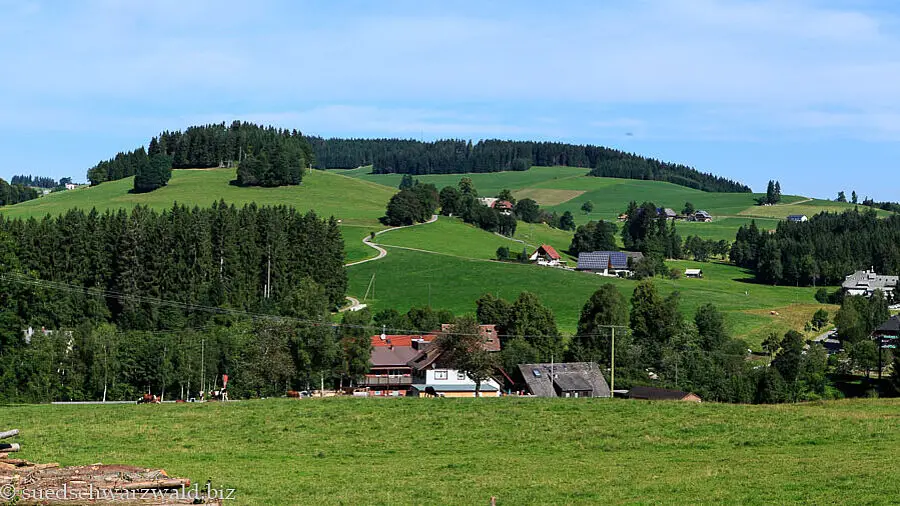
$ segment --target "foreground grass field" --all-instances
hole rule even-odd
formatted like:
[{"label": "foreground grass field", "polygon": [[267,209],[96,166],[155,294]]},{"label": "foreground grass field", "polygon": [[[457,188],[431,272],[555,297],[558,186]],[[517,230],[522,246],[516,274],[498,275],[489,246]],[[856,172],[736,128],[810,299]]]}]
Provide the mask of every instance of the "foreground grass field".
[{"label": "foreground grass field", "polygon": [[[530,291],[539,295],[543,303],[554,310],[559,327],[563,332],[574,333],[582,307],[591,294],[604,283],[613,283],[629,299],[636,281],[515,263],[503,263],[486,260],[423,252],[387,246],[389,253],[384,259],[348,268],[349,294],[362,299],[374,274],[374,295],[370,292],[366,302],[376,310],[394,308],[404,311],[413,306],[430,305],[435,308],[451,310],[458,314],[475,312],[475,300],[486,292],[512,300],[522,291]],[[681,294],[681,309],[690,317],[699,305],[711,302],[726,313],[726,320],[734,337],[745,338],[754,349],[758,348],[768,329],[793,329],[793,320],[778,319],[767,312],[771,309],[778,310],[798,304],[805,305],[810,317],[817,307],[813,296],[816,289],[761,285],[746,281],[751,276],[744,270],[727,264],[680,261],[669,263],[676,268],[701,267],[704,272],[704,279],[654,279],[661,293],[666,294],[676,290]],[[399,232],[386,233],[380,238],[381,244],[392,244],[391,235]]]},{"label": "foreground grass field", "polygon": [[12,406],[0,408],[0,427],[22,428],[23,458],[64,464],[120,463],[163,468],[170,474],[217,487],[236,489],[236,504],[462,504],[485,505],[495,496],[499,505],[631,503],[830,504],[889,504],[900,496],[894,463],[900,442],[897,400],[858,400],[775,406],[663,403],[602,399],[346,399],[270,400],[194,405]]}]

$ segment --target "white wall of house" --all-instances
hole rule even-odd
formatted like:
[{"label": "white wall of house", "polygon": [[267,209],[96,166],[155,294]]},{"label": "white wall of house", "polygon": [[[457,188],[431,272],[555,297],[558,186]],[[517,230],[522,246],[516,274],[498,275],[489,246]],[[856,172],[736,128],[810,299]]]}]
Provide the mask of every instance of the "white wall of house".
[{"label": "white wall of house", "polygon": [[[475,383],[466,375],[454,369],[426,369],[426,386],[431,386],[435,387],[453,385],[474,385]],[[500,385],[491,378],[486,381],[482,382],[482,386],[489,385],[494,387],[500,390]]]}]

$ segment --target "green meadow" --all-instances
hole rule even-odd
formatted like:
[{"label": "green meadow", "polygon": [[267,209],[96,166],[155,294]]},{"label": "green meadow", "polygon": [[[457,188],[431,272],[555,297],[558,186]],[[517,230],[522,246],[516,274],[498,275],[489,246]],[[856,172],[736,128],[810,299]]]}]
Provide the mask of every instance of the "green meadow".
[{"label": "green meadow", "polygon": [[202,486],[209,480],[212,487],[235,489],[235,505],[358,504],[489,504],[493,497],[498,505],[638,503],[697,504],[723,503],[736,504],[886,504],[895,502],[900,493],[894,462],[900,442],[897,421],[900,400],[852,400],[802,404],[749,406],[708,403],[649,402],[614,399],[506,399],[275,399],[199,404],[54,406],[7,406],[0,409],[0,426],[21,428],[22,458],[65,465],[126,464],[165,469],[169,475],[188,478]]},{"label": "green meadow", "polygon": [[72,208],[90,209],[95,207],[99,210],[124,208],[130,209],[138,205],[144,205],[159,210],[170,208],[174,202],[191,206],[208,206],[220,200],[240,206],[254,202],[260,205],[285,205],[294,207],[301,211],[315,210],[321,216],[334,216],[346,224],[382,228],[377,219],[384,214],[384,209],[394,190],[372,183],[321,171],[307,171],[301,185],[272,188],[234,186],[229,183],[236,178],[236,169],[175,170],[168,185],[150,193],[138,194],[129,193],[133,186],[133,178],[103,183],[97,186],[55,193],[30,201],[0,209],[0,213],[11,218],[42,217],[47,214],[58,215]]},{"label": "green meadow", "polygon": [[[476,300],[486,292],[512,300],[523,290],[537,294],[545,305],[553,309],[560,329],[569,334],[574,332],[581,309],[591,294],[603,284],[612,283],[629,299],[637,281],[526,264],[498,262],[482,258],[463,258],[451,252],[421,252],[399,247],[386,246],[389,255],[378,261],[349,267],[349,294],[363,299],[370,290],[366,302],[376,310],[394,308],[404,311],[413,306],[430,305],[435,308],[448,309],[458,314],[474,312]],[[725,312],[726,320],[733,335],[747,340],[754,349],[758,349],[768,330],[794,328],[794,321],[780,320],[773,315],[750,312],[756,310],[777,310],[801,304],[809,313],[807,320],[818,307],[813,297],[815,289],[761,285],[750,282],[751,275],[744,270],[728,264],[679,261],[668,264],[679,269],[697,267],[703,269],[704,279],[654,279],[662,295],[678,290],[681,300],[680,307],[687,317],[691,317],[696,308],[705,303],[712,303]],[[396,231],[380,236],[381,245],[393,244],[392,236]]]}]

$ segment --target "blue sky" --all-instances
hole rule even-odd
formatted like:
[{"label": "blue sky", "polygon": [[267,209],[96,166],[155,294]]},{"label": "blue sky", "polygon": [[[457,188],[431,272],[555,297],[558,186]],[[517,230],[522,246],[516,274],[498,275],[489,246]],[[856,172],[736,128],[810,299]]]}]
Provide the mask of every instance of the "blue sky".
[{"label": "blue sky", "polygon": [[541,139],[600,144],[680,163],[743,181],[760,192],[769,179],[780,179],[784,192],[832,198],[841,189],[884,200],[900,200],[900,185],[893,184],[900,145],[900,8],[887,1],[819,2],[692,0],[545,2],[354,2],[190,0],[141,2],[118,0],[46,1],[0,0],[0,44],[4,69],[0,84],[0,177],[29,173],[84,180],[85,170],[100,160],[144,144],[160,130],[238,119],[274,124],[324,136]]}]

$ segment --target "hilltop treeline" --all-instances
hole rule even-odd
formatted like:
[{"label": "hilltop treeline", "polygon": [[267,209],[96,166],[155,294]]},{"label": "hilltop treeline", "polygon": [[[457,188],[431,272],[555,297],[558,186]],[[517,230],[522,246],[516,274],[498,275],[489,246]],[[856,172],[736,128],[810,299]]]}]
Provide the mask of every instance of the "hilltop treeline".
[{"label": "hilltop treeline", "polygon": [[684,165],[668,163],[600,146],[545,142],[485,140],[474,143],[463,140],[441,140],[430,142],[396,139],[325,139],[310,136],[310,141],[316,156],[316,167],[321,169],[348,168],[371,165],[375,174],[397,173],[418,175],[455,173],[523,171],[534,165],[542,166],[561,165],[590,168],[593,176],[667,181],[676,184],[711,192],[751,192],[750,188],[737,182],[705,173]]},{"label": "hilltop treeline", "polygon": [[5,205],[10,205],[37,198],[39,195],[38,191],[33,188],[27,187],[20,184],[10,184],[1,178],[0,179],[0,206]]},{"label": "hilltop treeline", "polygon": [[14,185],[18,185],[35,187],[49,189],[55,188],[61,184],[54,179],[49,177],[45,177],[28,175],[14,175],[9,182]]},{"label": "hilltop treeline", "polygon": [[[146,150],[142,147],[130,152],[117,154],[115,158],[100,163],[89,170],[87,175],[92,185],[135,175],[139,166],[146,165],[142,159],[156,155],[170,156],[172,168],[209,168],[239,164],[249,157],[251,166],[244,174],[255,174],[258,184],[274,185],[285,184],[297,184],[299,180],[293,167],[305,168],[313,163],[313,152],[308,142],[299,131],[265,127],[250,123],[235,121],[229,126],[224,123],[190,127],[184,131],[165,131],[151,139]],[[283,156],[291,157],[290,163],[282,164],[278,160]],[[252,184],[253,178],[245,178],[238,183]],[[292,167],[291,171],[282,171],[278,168],[282,165]]]},{"label": "hilltop treeline", "polygon": [[854,209],[839,213],[821,213],[803,223],[781,222],[773,233],[759,229],[754,222],[739,229],[729,255],[734,264],[754,270],[759,281],[764,283],[793,285],[838,284],[843,281],[845,276],[857,270],[872,267],[879,273],[896,274],[900,269],[900,216],[893,216],[883,219],[879,218],[874,210],[868,209],[862,212]]},{"label": "hilltop treeline", "polygon": [[[4,279],[0,297],[0,315],[6,336],[19,334],[25,326],[64,328],[87,322],[111,322],[123,329],[176,329],[205,322],[210,313],[159,305],[142,297],[155,297],[179,303],[290,315],[292,299],[320,293],[331,308],[341,303],[348,282],[343,267],[343,242],[336,221],[319,219],[314,213],[301,214],[292,208],[245,206],[239,209],[221,202],[209,208],[189,208],[177,205],[161,213],[140,206],[131,211],[104,212],[72,210],[56,218],[20,220],[0,220],[0,256],[4,273],[17,273],[43,281],[34,285]],[[115,298],[86,294],[80,290],[97,289],[116,294]],[[42,282],[66,283],[63,288]]]}]

